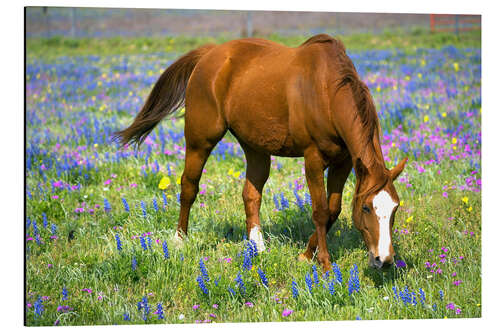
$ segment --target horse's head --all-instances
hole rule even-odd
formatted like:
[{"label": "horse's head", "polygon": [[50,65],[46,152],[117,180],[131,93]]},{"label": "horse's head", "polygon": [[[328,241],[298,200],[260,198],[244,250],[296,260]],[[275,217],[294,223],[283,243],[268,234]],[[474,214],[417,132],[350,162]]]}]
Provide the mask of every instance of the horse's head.
[{"label": "horse's head", "polygon": [[365,243],[369,252],[369,263],[371,267],[380,268],[393,265],[395,252],[392,245],[392,231],[395,214],[400,202],[396,191],[393,182],[403,170],[407,160],[405,157],[397,166],[390,170],[384,168],[383,172],[370,172],[363,164],[359,158],[356,162],[355,169],[357,178],[356,193],[353,200],[353,220],[356,227],[361,233]]}]

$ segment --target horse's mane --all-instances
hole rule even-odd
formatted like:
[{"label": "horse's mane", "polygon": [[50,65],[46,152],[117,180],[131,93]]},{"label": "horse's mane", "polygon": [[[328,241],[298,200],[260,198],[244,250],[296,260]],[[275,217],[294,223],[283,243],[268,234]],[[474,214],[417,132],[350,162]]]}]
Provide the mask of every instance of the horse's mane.
[{"label": "horse's mane", "polygon": [[333,56],[338,67],[339,79],[336,87],[336,91],[347,85],[350,86],[356,107],[356,117],[360,118],[364,134],[362,144],[364,148],[362,156],[368,147],[373,148],[374,153],[369,158],[367,167],[370,167],[374,162],[384,164],[381,154],[377,154],[373,139],[375,135],[378,137],[380,132],[378,119],[374,103],[368,87],[360,78],[351,59],[347,56],[345,46],[341,41],[326,34],[319,34],[310,38],[300,46],[310,45],[316,43],[331,43],[334,50]]}]

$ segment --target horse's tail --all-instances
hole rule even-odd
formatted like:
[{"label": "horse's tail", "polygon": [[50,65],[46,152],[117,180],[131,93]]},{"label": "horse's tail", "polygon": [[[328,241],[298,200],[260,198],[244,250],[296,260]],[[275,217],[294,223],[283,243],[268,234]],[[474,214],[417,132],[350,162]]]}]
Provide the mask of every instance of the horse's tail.
[{"label": "horse's tail", "polygon": [[185,93],[189,78],[199,60],[204,55],[216,45],[209,44],[189,52],[181,57],[167,68],[158,79],[140,112],[138,113],[133,122],[129,127],[121,131],[114,133],[113,139],[118,141],[123,145],[131,142],[140,145],[159,122],[165,117],[177,110],[184,104],[185,98]]}]

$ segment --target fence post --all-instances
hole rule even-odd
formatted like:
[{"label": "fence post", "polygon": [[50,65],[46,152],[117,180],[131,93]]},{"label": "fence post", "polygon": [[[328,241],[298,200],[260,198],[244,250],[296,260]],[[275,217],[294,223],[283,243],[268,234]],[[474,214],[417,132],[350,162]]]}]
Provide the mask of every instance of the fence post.
[{"label": "fence post", "polygon": [[435,16],[434,14],[430,14],[430,26],[431,32],[434,32],[435,30]]},{"label": "fence post", "polygon": [[252,12],[248,11],[247,14],[247,37],[252,37],[253,33],[253,27],[252,16]]},{"label": "fence post", "polygon": [[459,35],[459,15],[455,15],[455,32],[458,37]]}]

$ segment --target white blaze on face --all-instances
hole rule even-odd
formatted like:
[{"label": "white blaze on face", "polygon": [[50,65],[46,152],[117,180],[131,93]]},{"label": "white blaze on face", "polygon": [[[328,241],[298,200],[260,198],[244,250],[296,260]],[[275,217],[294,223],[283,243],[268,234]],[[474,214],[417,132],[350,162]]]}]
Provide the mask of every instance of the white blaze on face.
[{"label": "white blaze on face", "polygon": [[262,252],[265,251],[265,247],[262,234],[259,226],[254,226],[250,231],[250,237],[249,235],[250,240],[252,240],[256,242],[258,252]]},{"label": "white blaze on face", "polygon": [[390,196],[387,191],[382,190],[374,197],[373,202],[373,206],[379,222],[379,234],[378,249],[378,253],[382,262],[390,255],[389,249],[391,244],[390,231],[390,221],[391,215],[393,210],[397,205]]}]

